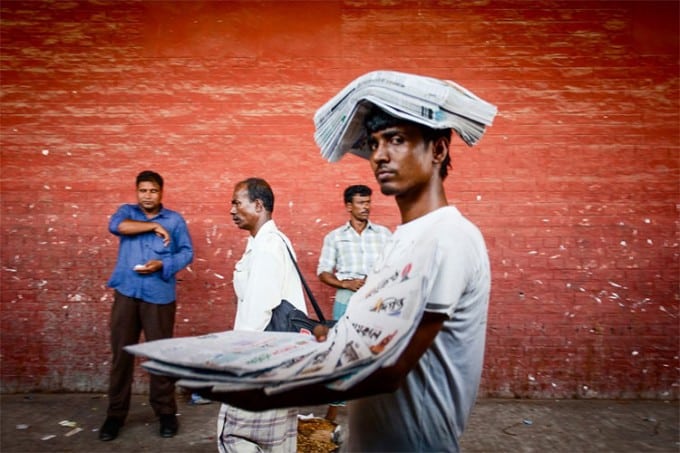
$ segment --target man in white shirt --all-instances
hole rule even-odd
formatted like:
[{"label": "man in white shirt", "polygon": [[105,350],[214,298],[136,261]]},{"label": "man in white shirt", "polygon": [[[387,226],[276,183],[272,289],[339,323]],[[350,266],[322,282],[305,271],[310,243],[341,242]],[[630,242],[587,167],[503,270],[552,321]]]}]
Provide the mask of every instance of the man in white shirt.
[{"label": "man in white shirt", "polygon": [[[237,310],[233,330],[264,331],[270,321],[273,310],[284,298],[306,314],[306,309],[301,281],[287,248],[295,255],[290,241],[277,227],[272,218],[274,206],[274,194],[268,183],[260,178],[250,178],[235,184],[230,213],[236,226],[250,233],[244,254],[236,264],[233,276],[233,283],[237,299]],[[297,409],[282,409],[259,412],[251,412],[224,404],[220,408],[217,433],[218,449],[221,453],[267,452],[284,453],[296,451],[297,425]]]}]

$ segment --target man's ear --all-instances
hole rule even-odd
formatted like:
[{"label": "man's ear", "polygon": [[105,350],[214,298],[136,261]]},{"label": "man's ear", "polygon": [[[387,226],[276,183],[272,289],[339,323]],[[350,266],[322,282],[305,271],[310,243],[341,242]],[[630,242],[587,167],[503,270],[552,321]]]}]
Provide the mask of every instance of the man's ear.
[{"label": "man's ear", "polygon": [[347,212],[351,212],[352,210],[352,203],[350,202],[346,203],[345,202],[345,207]]},{"label": "man's ear", "polygon": [[255,208],[257,212],[259,212],[263,210],[265,208],[261,199],[256,199],[255,202]]},{"label": "man's ear", "polygon": [[440,137],[435,141],[433,143],[433,163],[441,165],[449,154],[449,140],[445,137]]}]

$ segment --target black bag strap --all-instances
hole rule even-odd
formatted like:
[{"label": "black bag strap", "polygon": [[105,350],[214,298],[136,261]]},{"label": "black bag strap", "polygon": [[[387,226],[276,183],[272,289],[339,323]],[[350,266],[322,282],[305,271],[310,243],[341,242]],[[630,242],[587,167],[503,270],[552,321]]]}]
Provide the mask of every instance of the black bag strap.
[{"label": "black bag strap", "polygon": [[320,322],[325,322],[326,320],[320,308],[307,283],[300,270],[296,260],[291,251],[286,241],[281,237],[287,250],[290,257],[297,271],[306,293],[315,311]]}]

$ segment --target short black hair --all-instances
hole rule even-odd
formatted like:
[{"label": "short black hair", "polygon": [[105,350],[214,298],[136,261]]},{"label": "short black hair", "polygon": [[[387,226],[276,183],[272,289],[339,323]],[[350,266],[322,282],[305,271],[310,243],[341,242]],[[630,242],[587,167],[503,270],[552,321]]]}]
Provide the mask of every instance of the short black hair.
[{"label": "short black hair", "polygon": [[162,190],[163,186],[163,179],[160,174],[150,170],[146,170],[141,172],[137,175],[136,182],[137,187],[141,182],[151,182],[157,184]]},{"label": "short black hair", "polygon": [[351,185],[346,188],[344,192],[344,203],[351,203],[355,195],[364,196],[372,196],[372,191],[370,187],[363,185]]},{"label": "short black hair", "polygon": [[274,194],[269,184],[264,179],[253,177],[244,180],[236,184],[237,187],[242,186],[246,187],[250,201],[253,202],[258,199],[262,201],[264,207],[267,212],[273,213],[274,205]]},{"label": "short black hair", "polygon": [[[402,124],[412,124],[416,126],[420,129],[422,136],[426,143],[434,142],[440,138],[446,138],[449,144],[451,140],[452,132],[452,128],[439,129],[435,129],[422,124],[393,116],[378,106],[373,105],[364,118],[364,126],[367,136],[379,131]],[[442,180],[446,178],[448,174],[448,170],[451,166],[450,154],[447,155],[440,168],[440,176]]]}]

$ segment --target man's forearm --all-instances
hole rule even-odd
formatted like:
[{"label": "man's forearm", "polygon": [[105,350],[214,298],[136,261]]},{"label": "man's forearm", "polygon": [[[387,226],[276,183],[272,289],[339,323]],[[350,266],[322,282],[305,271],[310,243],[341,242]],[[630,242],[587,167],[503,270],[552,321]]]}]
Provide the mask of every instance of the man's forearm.
[{"label": "man's forearm", "polygon": [[390,368],[378,370],[367,378],[346,391],[339,391],[330,389],[321,383],[307,385],[295,388],[279,393],[268,395],[261,389],[237,392],[215,393],[208,391],[198,391],[202,396],[215,401],[220,401],[246,410],[257,411],[289,407],[319,405],[341,400],[345,401],[382,393],[387,393],[395,391],[401,383],[401,379],[393,373]]},{"label": "man's forearm", "polygon": [[153,232],[159,225],[155,222],[148,222],[132,220],[127,219],[121,222],[118,226],[118,233],[125,235],[132,235],[145,233],[149,232]]},{"label": "man's forearm", "polygon": [[343,289],[343,282],[335,277],[335,275],[329,272],[322,272],[319,276],[320,281],[334,288],[339,289]]}]

